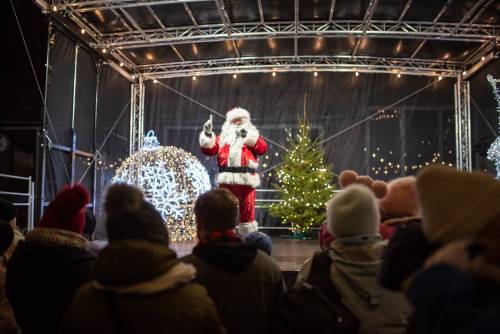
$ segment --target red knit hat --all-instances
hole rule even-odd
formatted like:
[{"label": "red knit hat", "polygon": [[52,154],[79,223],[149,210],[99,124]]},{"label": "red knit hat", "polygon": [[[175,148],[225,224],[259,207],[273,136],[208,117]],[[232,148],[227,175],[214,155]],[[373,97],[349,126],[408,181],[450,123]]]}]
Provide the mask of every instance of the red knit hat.
[{"label": "red knit hat", "polygon": [[56,196],[54,200],[50,203],[43,216],[40,223],[40,227],[63,229],[81,234],[85,224],[85,215],[84,210],[86,205],[90,200],[89,195],[85,188],[79,184],[65,186]]}]

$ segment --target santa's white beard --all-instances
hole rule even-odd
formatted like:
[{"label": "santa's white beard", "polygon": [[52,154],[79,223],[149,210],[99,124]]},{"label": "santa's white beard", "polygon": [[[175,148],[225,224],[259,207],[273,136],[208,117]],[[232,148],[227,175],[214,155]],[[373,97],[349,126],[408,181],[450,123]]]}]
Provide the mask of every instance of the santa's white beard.
[{"label": "santa's white beard", "polygon": [[244,143],[244,139],[239,134],[242,129],[244,129],[248,132],[255,128],[250,121],[246,121],[239,125],[233,124],[227,121],[223,124],[220,136],[220,142],[222,146],[228,144],[230,148],[229,151],[228,167],[241,167],[241,158],[242,150]]}]

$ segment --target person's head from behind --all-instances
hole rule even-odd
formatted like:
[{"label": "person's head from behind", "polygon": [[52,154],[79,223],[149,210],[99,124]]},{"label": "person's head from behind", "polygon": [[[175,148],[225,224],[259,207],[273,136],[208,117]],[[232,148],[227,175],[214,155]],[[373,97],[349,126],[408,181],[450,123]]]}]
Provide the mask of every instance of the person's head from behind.
[{"label": "person's head from behind", "polygon": [[217,231],[223,232],[235,228],[239,218],[239,203],[237,198],[229,191],[223,188],[216,188],[199,196],[195,203],[194,210],[196,218],[198,234],[198,238],[201,240],[208,234]]},{"label": "person's head from behind", "polygon": [[261,232],[256,231],[245,235],[243,238],[243,243],[247,244],[252,245],[270,255],[272,254],[272,241],[270,237],[268,235]]},{"label": "person's head from behind", "polygon": [[375,239],[379,237],[379,222],[380,216],[377,201],[373,191],[366,187],[358,184],[354,184],[347,187],[340,193],[336,194],[328,204],[327,213],[328,228],[336,240],[343,241],[350,240],[356,242],[361,242]]},{"label": "person's head from behind", "polygon": [[0,220],[8,223],[13,227],[15,227],[17,222],[17,211],[15,207],[10,201],[0,198]]},{"label": "person's head from behind", "polygon": [[155,209],[153,205],[146,200],[142,192],[139,188],[123,183],[114,183],[107,190],[104,206],[106,213],[106,228],[109,241],[111,243],[124,240],[140,240],[168,246],[169,242],[168,232],[161,214]]},{"label": "person's head from behind", "polygon": [[435,243],[442,244],[457,240],[476,237],[480,235],[493,235],[488,232],[488,228],[495,228],[491,224],[500,222],[500,182],[488,174],[477,172],[462,172],[452,168],[436,165],[423,168],[417,177],[417,188],[423,211],[423,228],[428,240]]}]

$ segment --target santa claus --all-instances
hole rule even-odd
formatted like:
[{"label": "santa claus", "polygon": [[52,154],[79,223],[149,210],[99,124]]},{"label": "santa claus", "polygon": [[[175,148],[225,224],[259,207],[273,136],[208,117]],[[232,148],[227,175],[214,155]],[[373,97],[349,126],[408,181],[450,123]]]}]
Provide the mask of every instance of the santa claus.
[{"label": "santa claus", "polygon": [[239,230],[240,234],[246,234],[258,230],[258,225],[254,218],[255,197],[256,189],[260,184],[260,178],[256,171],[258,164],[258,156],[263,155],[267,149],[267,144],[261,136],[256,128],[251,122],[249,112],[241,108],[234,108],[227,112],[226,119],[219,136],[214,136],[213,131],[212,117],[204,124],[204,128],[200,135],[199,139],[203,154],[212,156],[217,155],[219,170],[217,181],[220,187],[228,188],[239,200],[240,208],[240,221]]}]

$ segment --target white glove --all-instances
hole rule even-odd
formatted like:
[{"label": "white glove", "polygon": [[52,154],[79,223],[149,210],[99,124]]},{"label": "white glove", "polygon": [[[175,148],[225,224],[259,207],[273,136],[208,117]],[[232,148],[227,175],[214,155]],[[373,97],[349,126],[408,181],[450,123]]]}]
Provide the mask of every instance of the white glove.
[{"label": "white glove", "polygon": [[212,133],[213,127],[212,120],[213,116],[211,115],[209,120],[206,121],[203,126],[204,131],[207,135]]}]

